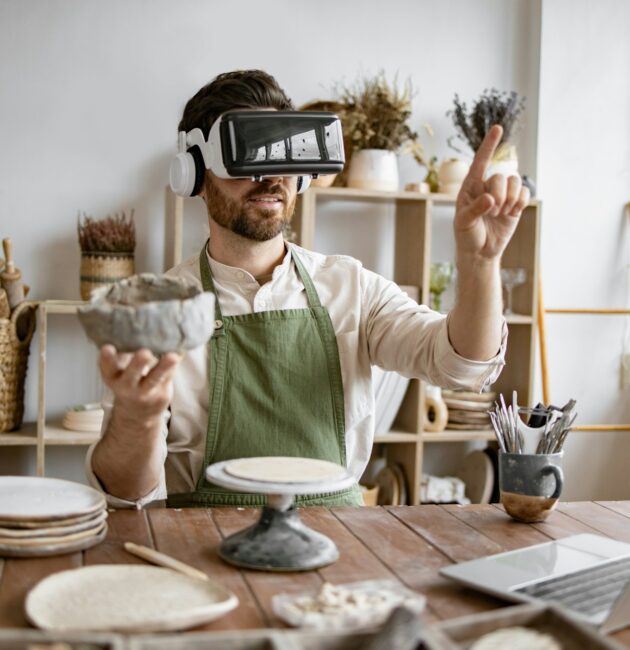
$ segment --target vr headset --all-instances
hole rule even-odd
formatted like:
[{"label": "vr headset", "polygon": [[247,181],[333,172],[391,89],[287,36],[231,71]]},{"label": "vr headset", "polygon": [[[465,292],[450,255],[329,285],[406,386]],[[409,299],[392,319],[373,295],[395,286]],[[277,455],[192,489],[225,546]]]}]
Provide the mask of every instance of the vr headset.
[{"label": "vr headset", "polygon": [[201,129],[196,128],[187,133],[179,131],[178,152],[171,164],[169,173],[171,190],[182,196],[196,196],[202,188],[206,169],[210,170],[219,178],[250,178],[257,181],[270,176],[298,176],[298,192],[303,192],[308,188],[311,178],[316,178],[321,174],[335,174],[342,170],[345,162],[342,131],[339,118],[334,113],[314,111],[233,110],[223,114],[212,124],[207,141]]}]

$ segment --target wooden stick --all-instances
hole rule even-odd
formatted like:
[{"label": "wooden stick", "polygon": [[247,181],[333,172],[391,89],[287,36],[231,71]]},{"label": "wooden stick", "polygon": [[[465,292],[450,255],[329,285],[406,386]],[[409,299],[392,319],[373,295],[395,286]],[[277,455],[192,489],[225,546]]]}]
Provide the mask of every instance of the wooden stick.
[{"label": "wooden stick", "polygon": [[545,312],[543,299],[542,276],[542,272],[539,267],[538,278],[538,289],[537,314],[538,334],[542,381],[543,403],[547,405],[550,404],[548,369],[548,361],[545,322]]},{"label": "wooden stick", "polygon": [[[3,247],[5,259],[5,268],[3,274],[8,276],[13,276],[16,275],[17,271],[14,264],[12,252],[12,242],[8,237],[2,240]],[[15,279],[19,279],[19,274]],[[10,279],[14,279],[13,277]]]},{"label": "wooden stick", "polygon": [[5,266],[4,270],[0,272],[0,279],[3,287],[6,292],[10,308],[13,309],[24,300],[24,290],[20,271],[14,266],[12,251],[12,243],[9,238],[5,238],[2,242],[5,256]]},{"label": "wooden stick", "polygon": [[630,431],[630,425],[626,424],[609,424],[603,425],[599,424],[585,425],[572,426],[571,431]]},{"label": "wooden stick", "polygon": [[140,545],[130,542],[125,542],[124,545],[125,550],[134,555],[154,564],[165,567],[194,578],[208,581],[209,577],[201,571],[170,556],[145,546]]},{"label": "wooden stick", "polygon": [[630,309],[589,309],[567,308],[555,308],[551,309],[544,309],[545,313],[550,314],[580,314],[603,315],[630,315]]}]

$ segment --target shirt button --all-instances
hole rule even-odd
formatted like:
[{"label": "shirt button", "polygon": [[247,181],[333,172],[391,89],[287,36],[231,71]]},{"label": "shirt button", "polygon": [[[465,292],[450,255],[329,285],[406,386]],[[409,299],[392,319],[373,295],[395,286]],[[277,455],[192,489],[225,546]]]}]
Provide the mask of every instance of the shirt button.
[{"label": "shirt button", "polygon": [[223,325],[223,324],[222,320],[215,320],[215,329],[220,329]]},{"label": "shirt button", "polygon": [[236,277],[239,279],[243,279],[245,277],[245,273],[241,271],[239,271],[236,273]]}]

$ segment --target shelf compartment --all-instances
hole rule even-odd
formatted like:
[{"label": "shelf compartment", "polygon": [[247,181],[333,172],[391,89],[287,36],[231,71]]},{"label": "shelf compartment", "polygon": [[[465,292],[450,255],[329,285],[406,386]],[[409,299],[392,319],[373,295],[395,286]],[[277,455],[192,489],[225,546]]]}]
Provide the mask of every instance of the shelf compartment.
[{"label": "shelf compartment", "polygon": [[91,432],[70,430],[63,427],[60,421],[54,420],[45,424],[43,436],[45,445],[59,446],[90,445],[96,442],[100,439],[100,432]]},{"label": "shelf compartment", "polygon": [[521,314],[513,314],[505,317],[505,318],[508,325],[529,325],[533,324],[534,320],[533,316]]},{"label": "shelf compartment", "polygon": [[477,441],[492,441],[497,439],[492,429],[484,430],[451,430],[447,429],[438,433],[422,433],[421,438],[423,442],[454,442]]},{"label": "shelf compartment", "polygon": [[[455,205],[456,201],[456,195],[439,193],[423,193],[407,191],[387,191],[371,190],[343,187],[332,187],[326,188],[312,187],[309,191],[312,195],[324,200],[337,200],[375,202],[386,202],[394,200],[401,200],[432,202],[438,204]],[[539,202],[536,200],[531,200],[527,206],[537,206]]]},{"label": "shelf compartment", "polygon": [[380,443],[400,443],[411,442],[413,443],[418,442],[419,438],[418,433],[395,431],[393,430],[388,433],[375,435],[374,442],[375,444]]},{"label": "shelf compartment", "polygon": [[26,423],[18,430],[0,433],[0,446],[37,446],[37,436],[36,423]]}]

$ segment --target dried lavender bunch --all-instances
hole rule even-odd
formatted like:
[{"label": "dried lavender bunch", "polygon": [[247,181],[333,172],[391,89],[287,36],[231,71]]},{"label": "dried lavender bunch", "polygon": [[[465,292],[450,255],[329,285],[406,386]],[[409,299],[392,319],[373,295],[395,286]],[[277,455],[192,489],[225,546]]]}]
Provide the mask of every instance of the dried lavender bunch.
[{"label": "dried lavender bunch", "polygon": [[[519,122],[519,117],[524,109],[526,97],[520,97],[515,91],[503,92],[493,88],[484,90],[469,112],[466,103],[461,101],[456,93],[454,99],[454,109],[448,111],[447,115],[451,116],[457,132],[457,137],[469,145],[472,150],[476,152],[488,131],[495,123],[503,126],[502,146],[509,143]],[[456,150],[460,151],[452,142],[450,137],[447,143]]]},{"label": "dried lavender bunch", "polygon": [[135,225],[133,220],[134,210],[132,209],[128,218],[124,211],[99,220],[95,219],[83,213],[83,221],[79,212],[77,227],[79,244],[82,252],[110,252],[133,253],[135,249]]},{"label": "dried lavender bunch", "polygon": [[418,134],[411,129],[408,123],[411,113],[412,86],[408,79],[400,90],[396,78],[390,85],[382,70],[375,78],[362,78],[352,86],[341,85],[336,88],[340,104],[339,112],[345,134],[354,152],[363,149],[380,149],[396,151],[404,145],[420,164],[424,164],[422,147],[419,141]]}]

